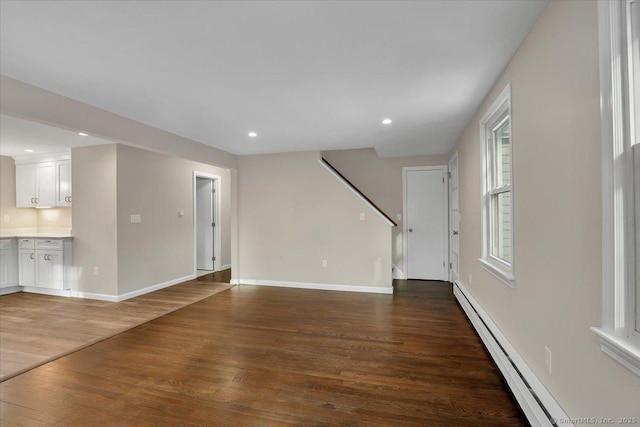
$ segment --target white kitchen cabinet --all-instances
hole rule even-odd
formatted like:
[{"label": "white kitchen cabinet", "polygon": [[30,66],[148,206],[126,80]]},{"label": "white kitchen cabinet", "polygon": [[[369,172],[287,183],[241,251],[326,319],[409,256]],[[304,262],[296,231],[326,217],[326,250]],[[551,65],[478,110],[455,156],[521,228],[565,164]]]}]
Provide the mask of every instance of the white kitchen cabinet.
[{"label": "white kitchen cabinet", "polygon": [[60,207],[71,206],[72,191],[71,160],[55,161],[56,185],[56,206]]},{"label": "white kitchen cabinet", "polygon": [[20,208],[31,207],[71,207],[72,185],[71,161],[68,153],[59,153],[53,155],[21,156],[16,159],[16,206]]},{"label": "white kitchen cabinet", "polygon": [[18,208],[35,207],[36,189],[36,166],[35,162],[30,164],[16,164],[16,205]]},{"label": "white kitchen cabinet", "polygon": [[56,173],[55,162],[42,162],[40,163],[16,164],[16,206],[21,208],[26,207],[49,207],[56,206]]},{"label": "white kitchen cabinet", "polygon": [[17,249],[15,245],[15,239],[0,239],[0,289],[4,289],[16,286],[17,284]]},{"label": "white kitchen cabinet", "polygon": [[63,239],[20,239],[19,244],[20,248],[19,252],[19,284],[25,287],[27,291],[37,292],[38,289],[52,289],[59,290],[70,289],[71,269],[71,241]]},{"label": "white kitchen cabinet", "polygon": [[35,274],[36,282],[35,286],[39,288],[60,289],[64,289],[64,273],[63,256],[62,251],[56,251],[36,250],[36,267]]},{"label": "white kitchen cabinet", "polygon": [[35,274],[36,270],[35,265],[35,250],[23,249],[19,249],[19,285],[27,287],[35,287]]}]

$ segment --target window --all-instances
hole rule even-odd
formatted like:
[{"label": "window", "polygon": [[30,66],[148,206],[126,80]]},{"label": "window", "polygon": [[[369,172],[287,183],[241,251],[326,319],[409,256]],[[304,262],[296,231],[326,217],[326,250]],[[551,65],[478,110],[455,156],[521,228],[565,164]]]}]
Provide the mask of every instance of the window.
[{"label": "window", "polygon": [[513,236],[513,197],[512,174],[512,146],[510,86],[507,86],[481,120],[480,125],[481,152],[483,164],[483,186],[482,203],[483,225],[483,240],[482,257],[480,261],[484,267],[512,288],[514,284],[513,263],[514,259]]},{"label": "window", "polygon": [[599,2],[598,9],[600,40],[600,64],[602,151],[603,235],[602,261],[603,311],[602,326],[592,329],[600,338],[601,350],[635,373],[640,376],[640,0],[615,0],[610,2]]}]

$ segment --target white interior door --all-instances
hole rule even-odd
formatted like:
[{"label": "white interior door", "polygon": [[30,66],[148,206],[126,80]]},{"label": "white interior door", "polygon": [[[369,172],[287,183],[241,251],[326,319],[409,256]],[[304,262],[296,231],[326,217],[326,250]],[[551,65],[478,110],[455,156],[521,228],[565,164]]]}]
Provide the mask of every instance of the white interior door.
[{"label": "white interior door", "polygon": [[404,227],[406,274],[409,279],[438,280],[448,280],[446,260],[447,256],[447,195],[445,181],[446,165],[437,167],[411,168],[404,168],[405,221]]},{"label": "white interior door", "polygon": [[459,210],[458,201],[459,195],[458,172],[458,156],[456,152],[449,162],[449,218],[450,227],[449,232],[450,249],[449,260],[450,264],[449,279],[452,283],[458,280],[459,270]]},{"label": "white interior door", "polygon": [[214,188],[212,179],[206,178],[196,178],[196,257],[197,269],[214,271],[214,231],[213,192]]}]

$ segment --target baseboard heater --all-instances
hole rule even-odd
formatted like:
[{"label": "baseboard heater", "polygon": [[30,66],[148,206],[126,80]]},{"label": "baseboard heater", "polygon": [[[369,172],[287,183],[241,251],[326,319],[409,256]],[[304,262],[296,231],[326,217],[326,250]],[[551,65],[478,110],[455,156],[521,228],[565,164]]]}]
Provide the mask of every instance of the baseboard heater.
[{"label": "baseboard heater", "polygon": [[455,282],[453,288],[454,294],[469,319],[504,377],[508,385],[530,424],[535,427],[540,426],[573,426],[570,419],[516,351],[473,297],[461,283]]}]

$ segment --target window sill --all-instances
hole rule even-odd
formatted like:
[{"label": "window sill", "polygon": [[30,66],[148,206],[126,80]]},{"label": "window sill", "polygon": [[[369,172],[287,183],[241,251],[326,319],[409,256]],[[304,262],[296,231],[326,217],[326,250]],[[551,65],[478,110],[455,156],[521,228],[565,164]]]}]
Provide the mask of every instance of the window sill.
[{"label": "window sill", "polygon": [[600,338],[601,350],[618,362],[639,376],[640,376],[640,348],[631,343],[627,340],[621,337],[616,336],[610,331],[600,328],[592,327],[591,330]]},{"label": "window sill", "polygon": [[506,269],[495,262],[489,259],[483,258],[478,258],[483,268],[490,272],[493,275],[505,284],[511,288],[515,288],[515,277]]}]

